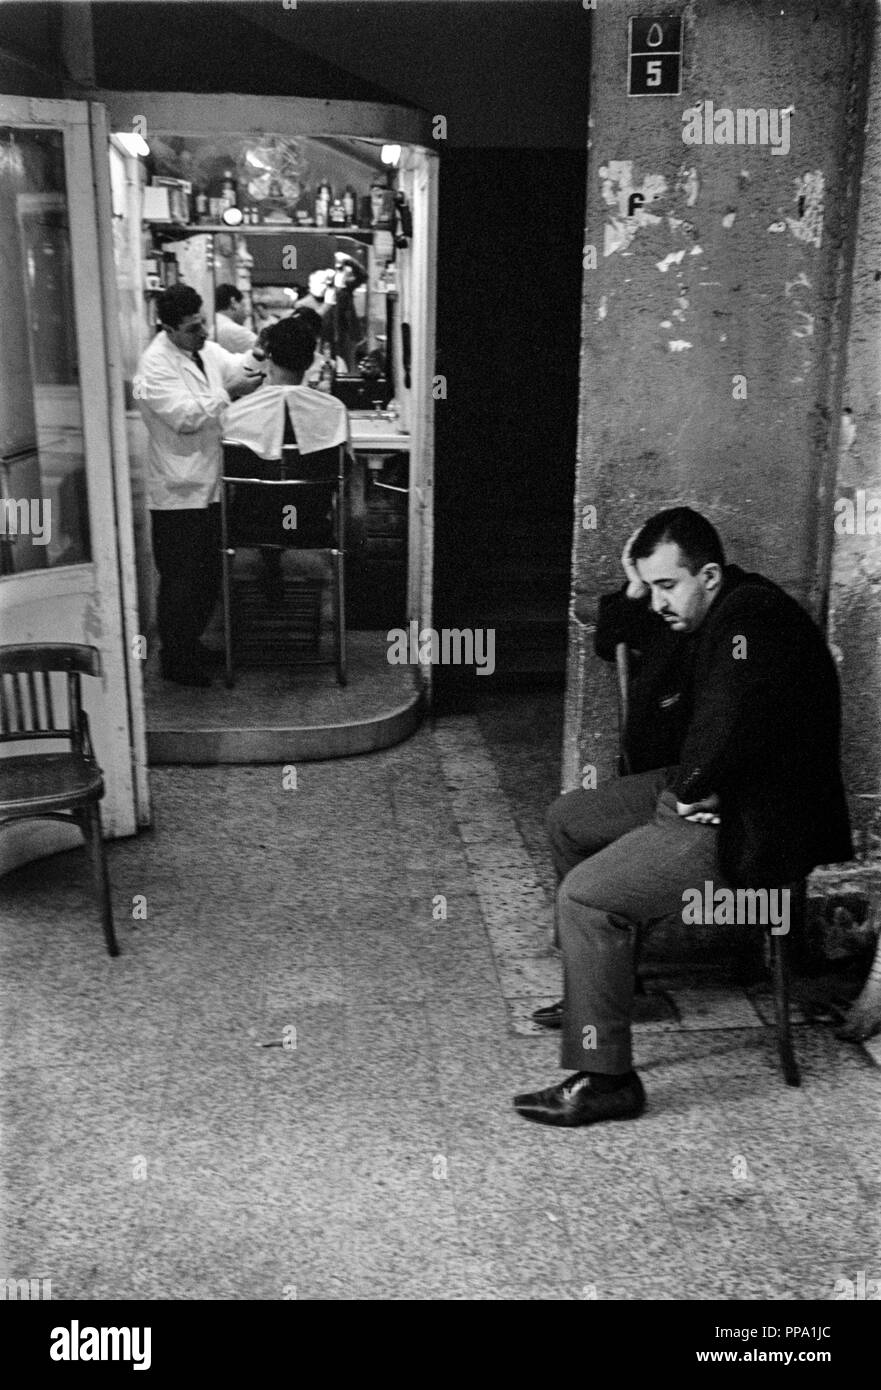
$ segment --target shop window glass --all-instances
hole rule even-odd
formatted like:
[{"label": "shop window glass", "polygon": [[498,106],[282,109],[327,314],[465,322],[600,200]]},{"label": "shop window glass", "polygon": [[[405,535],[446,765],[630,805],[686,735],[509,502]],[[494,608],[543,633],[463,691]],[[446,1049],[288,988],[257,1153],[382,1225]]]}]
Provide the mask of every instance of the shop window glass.
[{"label": "shop window glass", "polygon": [[89,532],[81,402],[63,138],[61,131],[0,127],[0,302],[3,306],[3,330],[0,334],[0,570],[1,574],[79,563],[91,559]]}]

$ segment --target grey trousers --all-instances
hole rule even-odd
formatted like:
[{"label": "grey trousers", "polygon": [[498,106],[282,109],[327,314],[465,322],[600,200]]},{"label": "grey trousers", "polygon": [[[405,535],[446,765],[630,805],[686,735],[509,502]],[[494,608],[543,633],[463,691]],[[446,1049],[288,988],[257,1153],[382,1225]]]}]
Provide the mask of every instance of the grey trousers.
[{"label": "grey trousers", "polygon": [[557,904],[558,929],[564,964],[564,1000],[561,1065],[570,1070],[620,1074],[632,1069],[631,1022],[633,999],[635,930],[682,910],[684,889],[701,887],[708,878],[718,887],[725,884],[717,859],[718,827],[690,822],[676,814],[676,798],[669,789],[676,771],[675,767],[622,778],[599,790],[568,792],[553,803],[548,812],[548,827],[553,857],[560,881]]}]

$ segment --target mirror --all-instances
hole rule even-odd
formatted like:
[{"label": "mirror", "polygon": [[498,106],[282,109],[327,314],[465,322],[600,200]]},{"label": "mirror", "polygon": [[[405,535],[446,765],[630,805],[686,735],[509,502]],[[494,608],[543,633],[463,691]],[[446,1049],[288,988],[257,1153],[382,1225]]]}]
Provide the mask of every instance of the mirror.
[{"label": "mirror", "polygon": [[[184,282],[201,295],[210,335],[229,350],[243,352],[263,327],[303,306],[321,316],[319,351],[302,384],[317,386],[327,356],[334,368],[331,390],[348,409],[351,459],[346,495],[345,620],[349,652],[348,685],[338,686],[332,663],[311,671],[308,655],[328,654],[332,645],[333,594],[329,560],[293,547],[270,585],[260,549],[240,547],[233,562],[235,623],[245,642],[231,690],[217,669],[210,691],[182,689],[161,679],[158,662],[148,663],[146,678],[151,757],[159,761],[191,761],[201,733],[228,727],[240,738],[244,720],[274,729],[306,722],[324,728],[336,723],[341,713],[365,726],[418,700],[417,669],[388,662],[388,632],[407,628],[415,592],[411,536],[422,537],[421,515],[414,523],[409,490],[422,465],[410,441],[415,411],[410,359],[410,341],[424,341],[419,312],[400,308],[424,302],[430,234],[424,218],[413,228],[409,217],[426,163],[419,148],[402,146],[395,167],[382,164],[381,141],[351,137],[183,136],[153,129],[150,166],[128,166],[125,187],[139,187],[138,214],[123,213],[115,236],[120,252],[139,238],[143,272],[140,310],[123,253],[117,260],[122,302],[141,314],[141,350],[157,331],[156,299],[167,286]],[[143,423],[130,400],[130,444],[142,629],[155,633],[156,586],[147,495],[148,451]],[[224,618],[219,602],[201,640],[216,652],[224,643]],[[234,286],[233,303],[215,310],[217,288]],[[206,761],[230,759],[206,744]],[[123,339],[133,343],[139,332],[124,323]],[[423,391],[427,367],[419,358]]]},{"label": "mirror", "polygon": [[[236,287],[243,299],[214,317],[214,338],[235,352],[249,345],[248,338],[299,308],[310,308],[322,318],[317,361],[304,380],[309,384],[319,376],[322,343],[328,342],[336,376],[333,390],[350,410],[371,410],[378,399],[385,408],[390,398],[390,327],[395,297],[388,293],[387,269],[370,255],[370,240],[346,234],[245,229],[214,233],[188,255],[182,242],[176,247],[177,260],[191,263],[193,277],[186,278],[197,286],[207,306],[216,303],[218,286]],[[189,240],[201,242],[199,234]]]}]

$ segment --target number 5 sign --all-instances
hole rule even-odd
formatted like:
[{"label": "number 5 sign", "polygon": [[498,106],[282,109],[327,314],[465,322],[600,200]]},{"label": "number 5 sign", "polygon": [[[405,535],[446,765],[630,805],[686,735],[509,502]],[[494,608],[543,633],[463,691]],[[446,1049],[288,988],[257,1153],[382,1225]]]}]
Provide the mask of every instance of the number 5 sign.
[{"label": "number 5 sign", "polygon": [[682,16],[662,16],[647,19],[631,18],[629,22],[629,77],[628,96],[658,95],[679,95],[681,90],[682,43]]}]

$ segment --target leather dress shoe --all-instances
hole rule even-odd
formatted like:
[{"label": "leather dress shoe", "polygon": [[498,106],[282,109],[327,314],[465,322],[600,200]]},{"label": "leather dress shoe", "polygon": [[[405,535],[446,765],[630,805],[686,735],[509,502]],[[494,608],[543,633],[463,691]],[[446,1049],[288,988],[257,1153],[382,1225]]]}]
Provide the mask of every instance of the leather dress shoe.
[{"label": "leather dress shoe", "polygon": [[535,1023],[547,1029],[559,1030],[562,1026],[563,1001],[561,1000],[551,1005],[540,1008],[533,1012],[531,1016]]},{"label": "leather dress shoe", "polygon": [[515,1095],[514,1106],[523,1117],[539,1123],[571,1127],[607,1121],[637,1118],[645,1109],[645,1094],[640,1080],[636,1073],[632,1071],[626,1085],[614,1091],[609,1092],[592,1089],[590,1074],[577,1072],[560,1084],[535,1093]]}]

